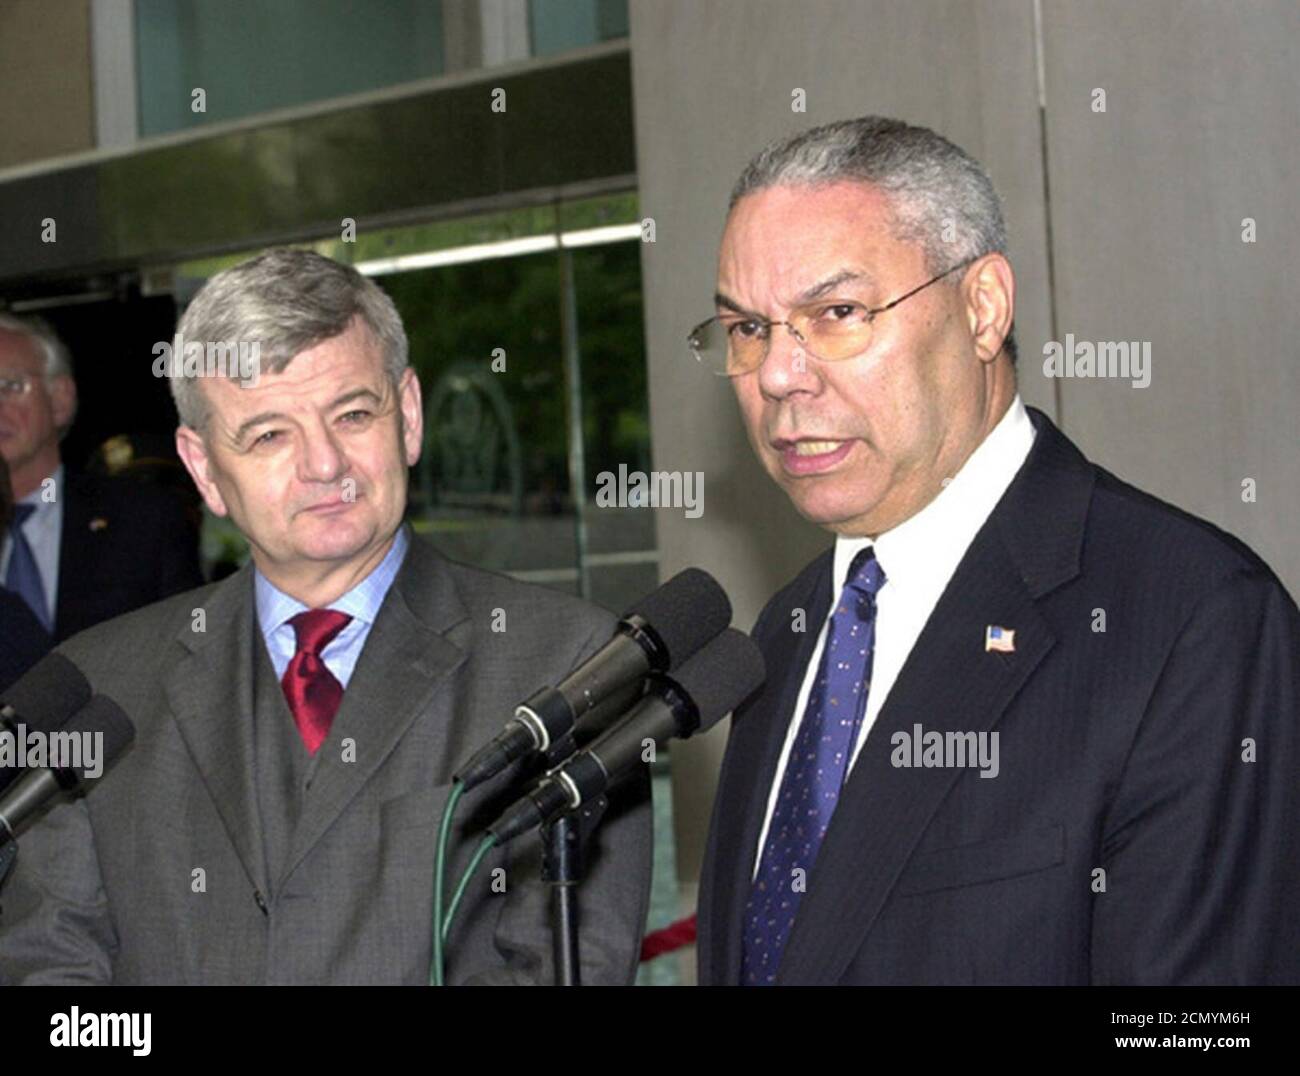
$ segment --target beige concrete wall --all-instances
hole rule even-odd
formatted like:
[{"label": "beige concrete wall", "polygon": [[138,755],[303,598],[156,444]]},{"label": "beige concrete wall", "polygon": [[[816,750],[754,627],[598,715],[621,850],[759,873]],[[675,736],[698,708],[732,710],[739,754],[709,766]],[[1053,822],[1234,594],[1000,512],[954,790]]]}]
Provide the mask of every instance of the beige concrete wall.
[{"label": "beige concrete wall", "polygon": [[0,0],[0,169],[94,148],[94,133],[88,0]]},{"label": "beige concrete wall", "polygon": [[[1047,0],[1043,19],[1049,149],[1059,331],[1089,341],[1149,341],[1152,382],[1143,390],[1125,382],[1079,379],[1062,381],[1061,412],[1066,430],[1098,462],[1127,480],[1236,534],[1269,562],[1296,596],[1300,593],[1300,291],[1296,268],[1300,252],[1300,7],[1293,1],[1219,3]],[[1242,242],[1244,218],[1255,220],[1256,242]],[[1105,114],[1091,108],[1095,89],[1106,90]],[[1242,501],[1242,482],[1255,479],[1256,501]]]}]

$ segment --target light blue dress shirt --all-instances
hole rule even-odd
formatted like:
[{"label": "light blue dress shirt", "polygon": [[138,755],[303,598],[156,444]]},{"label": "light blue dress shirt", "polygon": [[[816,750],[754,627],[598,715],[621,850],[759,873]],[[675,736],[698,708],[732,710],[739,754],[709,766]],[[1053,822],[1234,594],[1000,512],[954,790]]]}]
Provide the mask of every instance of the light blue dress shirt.
[{"label": "light blue dress shirt", "polygon": [[[32,505],[35,509],[21,529],[32,550],[40,575],[47,608],[52,620],[56,617],[63,515],[64,468],[61,463],[52,475],[47,478],[32,492],[17,503]],[[12,549],[12,538],[6,534],[0,552],[0,586],[6,577]],[[52,494],[45,493],[49,483],[52,483]]]},{"label": "light blue dress shirt", "polygon": [[[392,547],[377,567],[359,583],[326,608],[349,614],[353,618],[320,655],[324,664],[346,689],[378,612],[407,552],[409,541],[405,524],[398,531]],[[297,649],[296,633],[289,620],[309,607],[282,592],[259,571],[255,571],[255,598],[258,620],[277,679],[282,679],[286,668]]]}]

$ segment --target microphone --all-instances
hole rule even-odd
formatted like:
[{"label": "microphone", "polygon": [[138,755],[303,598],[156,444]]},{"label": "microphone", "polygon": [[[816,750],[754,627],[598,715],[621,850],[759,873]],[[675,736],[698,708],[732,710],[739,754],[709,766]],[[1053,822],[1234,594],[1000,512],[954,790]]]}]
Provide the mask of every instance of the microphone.
[{"label": "microphone", "polygon": [[659,743],[672,738],[686,738],[699,731],[707,731],[760,687],[765,679],[765,664],[759,648],[745,633],[729,628],[669,675],[654,675],[652,691],[624,719],[548,774],[534,790],[517,802],[487,829],[500,845],[604,793],[615,778],[641,761],[646,739]]},{"label": "microphone", "polygon": [[[81,784],[87,768],[79,762],[29,770],[0,799],[0,844],[15,838],[18,827],[59,791],[75,791]],[[128,747],[134,738],[134,726],[114,700],[102,695],[96,695],[56,734],[64,744],[72,742],[69,737],[101,736],[100,773]]]},{"label": "microphone", "polygon": [[[19,748],[19,740],[31,731],[46,733],[59,728],[75,713],[85,707],[91,698],[91,688],[81,670],[64,655],[54,652],[46,656],[10,687],[0,705],[0,735],[7,733],[13,736],[15,749]],[[0,766],[0,791],[5,788],[25,772],[21,766]]]},{"label": "microphone", "polygon": [[640,695],[642,682],[648,674],[673,669],[717,636],[730,624],[732,609],[726,594],[708,572],[688,567],[633,606],[618,622],[612,639],[554,687],[543,687],[519,705],[504,731],[472,757],[453,777],[467,790],[503,771],[510,763],[533,752],[544,752],[574,728],[585,717],[600,728],[612,702],[624,708]]}]

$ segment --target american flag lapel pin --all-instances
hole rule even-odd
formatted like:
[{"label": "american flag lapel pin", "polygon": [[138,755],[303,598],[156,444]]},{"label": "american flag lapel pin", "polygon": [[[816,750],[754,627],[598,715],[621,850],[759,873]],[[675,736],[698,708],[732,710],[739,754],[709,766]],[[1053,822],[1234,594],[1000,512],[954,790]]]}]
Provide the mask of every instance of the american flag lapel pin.
[{"label": "american flag lapel pin", "polygon": [[985,652],[995,652],[1012,653],[1015,649],[1014,641],[1015,631],[1007,628],[995,625],[986,626]]}]

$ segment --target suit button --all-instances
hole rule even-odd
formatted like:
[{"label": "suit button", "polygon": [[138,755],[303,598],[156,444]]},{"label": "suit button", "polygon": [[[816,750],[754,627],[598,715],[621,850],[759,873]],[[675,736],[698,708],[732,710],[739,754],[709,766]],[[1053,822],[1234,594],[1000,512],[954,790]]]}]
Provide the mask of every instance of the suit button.
[{"label": "suit button", "polygon": [[269,916],[269,911],[265,900],[259,889],[255,889],[253,894],[255,902],[264,915]]}]

